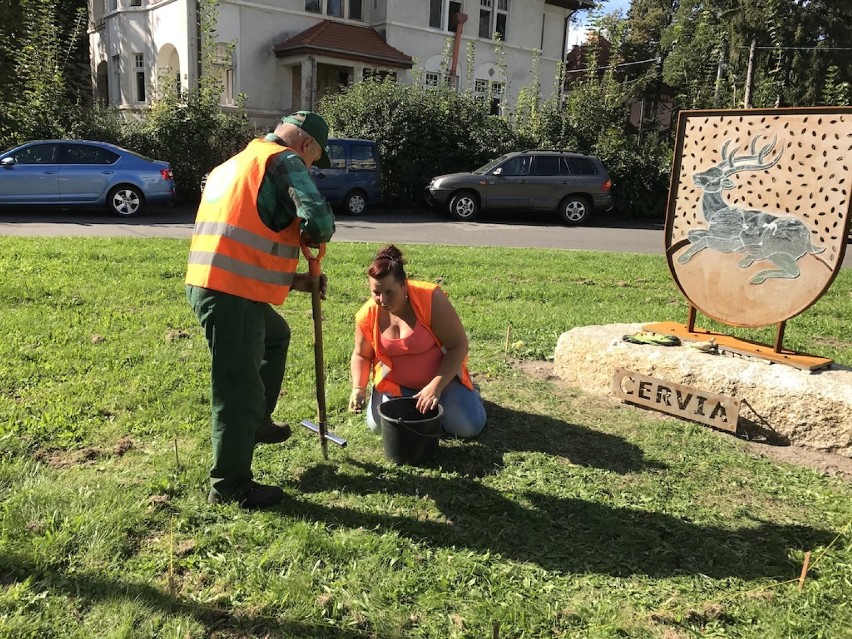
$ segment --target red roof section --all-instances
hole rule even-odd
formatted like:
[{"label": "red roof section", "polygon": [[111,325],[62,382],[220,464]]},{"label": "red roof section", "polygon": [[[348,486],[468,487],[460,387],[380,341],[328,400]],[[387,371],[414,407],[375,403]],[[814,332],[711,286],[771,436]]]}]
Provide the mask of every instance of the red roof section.
[{"label": "red roof section", "polygon": [[305,54],[322,54],[352,60],[377,63],[387,66],[402,68],[413,68],[413,59],[401,51],[389,45],[375,29],[323,20],[310,28],[274,46],[274,50],[277,57]]}]

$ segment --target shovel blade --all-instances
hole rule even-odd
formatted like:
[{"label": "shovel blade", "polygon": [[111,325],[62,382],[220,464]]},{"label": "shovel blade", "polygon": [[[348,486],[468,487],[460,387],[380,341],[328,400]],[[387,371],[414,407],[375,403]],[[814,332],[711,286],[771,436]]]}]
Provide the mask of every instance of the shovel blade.
[{"label": "shovel blade", "polygon": [[[343,438],[338,436],[333,433],[326,431],[324,434],[324,439],[337,445],[342,448],[347,446],[347,441]],[[300,424],[318,435],[320,431],[319,426],[308,420],[303,420]]]}]

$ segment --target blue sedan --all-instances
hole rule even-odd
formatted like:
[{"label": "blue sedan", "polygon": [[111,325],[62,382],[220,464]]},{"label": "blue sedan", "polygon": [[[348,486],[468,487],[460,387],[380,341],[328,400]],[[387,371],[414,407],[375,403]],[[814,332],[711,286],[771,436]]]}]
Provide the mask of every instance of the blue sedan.
[{"label": "blue sedan", "polygon": [[172,202],[176,193],[172,169],[168,162],[150,159],[123,148],[108,143],[80,140],[41,140],[29,142],[0,154],[0,206],[15,205],[104,206],[113,214],[124,217],[136,216],[147,204],[163,204]]}]

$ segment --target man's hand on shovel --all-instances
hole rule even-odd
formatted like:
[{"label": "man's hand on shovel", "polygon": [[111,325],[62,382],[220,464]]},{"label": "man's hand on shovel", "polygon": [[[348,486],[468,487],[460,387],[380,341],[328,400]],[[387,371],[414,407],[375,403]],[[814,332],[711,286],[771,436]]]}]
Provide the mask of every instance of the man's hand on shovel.
[{"label": "man's hand on shovel", "polygon": [[[308,273],[295,273],[293,279],[291,286],[292,289],[300,292],[313,293],[315,278]],[[319,292],[321,301],[327,299],[327,286],[328,282],[327,277],[324,273],[320,273],[320,288]]]}]

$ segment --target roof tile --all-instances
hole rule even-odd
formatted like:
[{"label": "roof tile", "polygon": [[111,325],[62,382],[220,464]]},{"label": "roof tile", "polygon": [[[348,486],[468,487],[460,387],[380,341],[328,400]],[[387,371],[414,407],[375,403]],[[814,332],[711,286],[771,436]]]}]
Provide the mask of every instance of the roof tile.
[{"label": "roof tile", "polygon": [[283,57],[308,53],[316,53],[349,59],[379,62],[388,66],[411,68],[413,64],[412,57],[389,45],[374,28],[339,23],[328,20],[324,20],[273,47],[277,57]]}]

